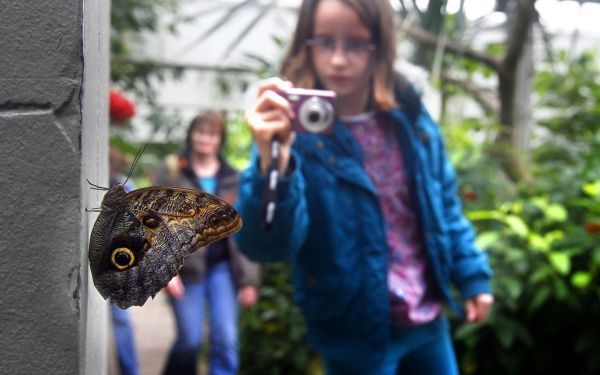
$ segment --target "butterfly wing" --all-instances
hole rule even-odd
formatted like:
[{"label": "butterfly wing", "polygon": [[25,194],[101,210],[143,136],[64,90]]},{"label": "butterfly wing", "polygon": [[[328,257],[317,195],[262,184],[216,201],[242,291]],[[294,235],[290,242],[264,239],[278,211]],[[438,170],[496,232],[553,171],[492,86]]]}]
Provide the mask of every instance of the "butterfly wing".
[{"label": "butterfly wing", "polygon": [[228,236],[240,229],[242,224],[240,216],[228,203],[210,194],[196,190],[165,187],[150,187],[126,193],[125,209],[114,209],[100,214],[93,229],[90,241],[90,264],[95,285],[102,295],[123,308],[135,305],[143,305],[149,296],[153,296],[161,289],[176,275],[186,256],[203,246]]}]

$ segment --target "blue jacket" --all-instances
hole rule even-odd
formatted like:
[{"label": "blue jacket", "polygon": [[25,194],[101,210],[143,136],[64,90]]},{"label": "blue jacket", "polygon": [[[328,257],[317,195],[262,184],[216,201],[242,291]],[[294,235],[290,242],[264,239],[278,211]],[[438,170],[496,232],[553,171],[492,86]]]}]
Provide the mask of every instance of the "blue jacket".
[{"label": "blue jacket", "polygon": [[[273,226],[267,233],[261,229],[261,197],[264,178],[260,173],[256,156],[251,165],[242,175],[238,206],[245,224],[237,236],[240,247],[251,259],[261,262],[291,260],[293,272],[294,298],[306,317],[309,340],[314,347],[325,355],[366,366],[383,353],[390,331],[387,279],[388,253],[383,216],[375,187],[363,168],[361,148],[349,130],[340,123],[335,123],[333,135],[298,134],[293,147],[293,170],[279,183],[277,208]],[[490,293],[489,279],[491,274],[486,255],[474,246],[475,233],[463,214],[457,193],[455,171],[447,159],[440,130],[420,103],[415,120],[411,121],[405,112],[395,109],[388,112],[394,119],[421,225],[424,242],[436,290],[443,301],[451,301],[451,283],[466,298],[485,292]]]}]

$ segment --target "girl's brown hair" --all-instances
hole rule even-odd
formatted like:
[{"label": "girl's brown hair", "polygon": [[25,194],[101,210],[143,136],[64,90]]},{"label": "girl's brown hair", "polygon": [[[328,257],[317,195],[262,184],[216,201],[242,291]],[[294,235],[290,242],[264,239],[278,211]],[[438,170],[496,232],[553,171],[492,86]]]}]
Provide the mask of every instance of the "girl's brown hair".
[{"label": "girl's brown hair", "polygon": [[196,127],[204,123],[209,123],[216,124],[219,128],[221,138],[220,151],[222,151],[225,143],[226,131],[226,123],[225,118],[220,112],[213,110],[206,110],[199,113],[192,119],[190,123],[187,131],[186,142],[187,151],[192,151],[191,146],[191,136]]},{"label": "girl's brown hair", "polygon": [[[373,62],[373,78],[371,100],[375,107],[381,110],[387,110],[397,106],[393,93],[392,83],[393,73],[393,66],[395,58],[394,12],[388,0],[337,0],[352,8],[372,34],[372,41],[376,46]],[[319,84],[310,56],[310,51],[305,42],[312,37],[314,13],[320,0],[304,0],[300,7],[296,29],[282,65],[281,74],[296,86],[306,88],[317,88]]]}]

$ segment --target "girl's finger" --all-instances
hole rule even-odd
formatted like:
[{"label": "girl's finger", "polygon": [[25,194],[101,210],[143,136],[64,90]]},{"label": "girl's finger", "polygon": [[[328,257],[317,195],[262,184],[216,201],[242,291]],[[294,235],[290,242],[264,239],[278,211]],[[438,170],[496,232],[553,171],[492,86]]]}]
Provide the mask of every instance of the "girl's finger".
[{"label": "girl's finger", "polygon": [[246,114],[246,120],[252,132],[268,130],[275,132],[287,132],[289,127],[291,129],[291,120],[283,110],[279,109],[270,109],[272,110],[257,112],[250,112]]},{"label": "girl's finger", "polygon": [[283,110],[282,110],[278,108],[270,110],[261,112],[260,114],[260,118],[261,118],[263,122],[278,121],[282,121],[289,122],[289,117],[287,113]]},{"label": "girl's finger", "polygon": [[258,98],[253,111],[258,112],[268,111],[272,109],[280,109],[286,113],[289,118],[293,118],[294,114],[293,110],[288,100],[278,93],[272,90],[265,90]]},{"label": "girl's finger", "polygon": [[256,127],[252,129],[253,136],[258,141],[260,140],[269,142],[273,139],[274,135],[277,135],[280,141],[285,143],[289,137],[292,131],[288,119],[284,119],[280,120],[274,120],[270,121],[268,127]]},{"label": "girl's finger", "polygon": [[257,97],[262,95],[262,93],[268,90],[289,88],[293,86],[291,82],[282,79],[278,77],[272,77],[259,82]]},{"label": "girl's finger", "polygon": [[493,304],[494,300],[492,295],[488,294],[484,294],[477,296],[477,300],[476,298],[478,309],[478,313],[480,320],[485,320],[489,314],[491,307]]},{"label": "girl's finger", "polygon": [[469,322],[473,322],[475,319],[477,315],[477,310],[475,304],[475,302],[471,299],[470,299],[465,302],[465,304],[466,320]]},{"label": "girl's finger", "polygon": [[274,135],[277,134],[281,142],[285,142],[288,138],[290,133],[292,132],[291,121],[289,117],[285,111],[279,108],[275,108],[273,109],[259,112],[253,111],[246,113],[246,120],[257,143],[266,142],[270,142]]}]

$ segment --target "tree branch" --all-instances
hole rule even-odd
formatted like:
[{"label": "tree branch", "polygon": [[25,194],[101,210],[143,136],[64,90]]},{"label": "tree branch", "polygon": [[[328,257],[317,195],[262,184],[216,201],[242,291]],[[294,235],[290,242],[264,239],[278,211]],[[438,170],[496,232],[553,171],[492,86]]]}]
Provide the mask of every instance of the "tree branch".
[{"label": "tree branch", "polygon": [[[462,56],[481,63],[489,67],[495,71],[500,75],[504,75],[504,70],[500,61],[488,54],[459,45],[451,41],[446,41],[445,48],[447,52],[457,56]],[[438,45],[438,40],[437,36],[417,26],[409,26],[401,24],[398,29],[414,40],[420,43],[434,47]]]},{"label": "tree branch", "polygon": [[500,113],[500,103],[496,96],[496,95],[490,93],[489,91],[475,85],[471,82],[465,80],[461,80],[450,76],[447,72],[443,72],[441,76],[443,82],[455,85],[463,90],[469,94],[487,111],[497,115]]}]

